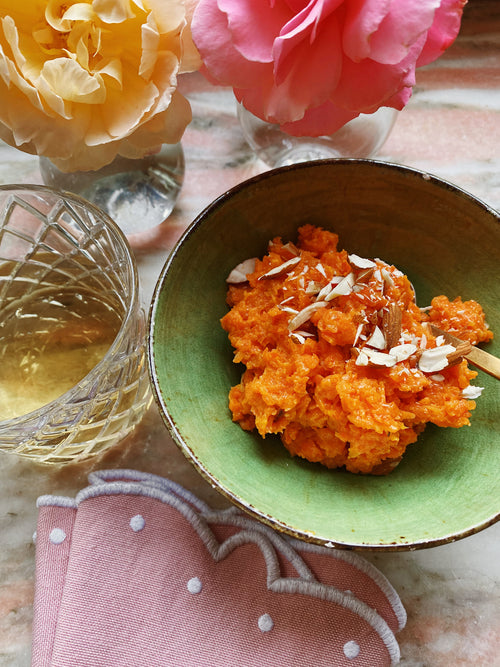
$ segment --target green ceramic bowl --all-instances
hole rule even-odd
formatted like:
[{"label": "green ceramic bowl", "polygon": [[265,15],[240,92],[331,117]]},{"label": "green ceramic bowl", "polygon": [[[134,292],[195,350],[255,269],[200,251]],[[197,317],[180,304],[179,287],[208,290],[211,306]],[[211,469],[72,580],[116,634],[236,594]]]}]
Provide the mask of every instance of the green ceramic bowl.
[{"label": "green ceramic bowl", "polygon": [[387,477],[359,476],[329,469],[290,456],[276,436],[263,439],[232,422],[228,406],[228,389],[238,382],[242,369],[232,362],[233,352],[219,321],[226,311],[226,276],[235,265],[248,257],[265,255],[268,240],[276,235],[294,241],[297,228],[306,222],[330,228],[340,235],[340,247],[366,257],[382,257],[408,274],[424,306],[437,293],[479,300],[498,339],[486,348],[499,355],[500,324],[499,295],[500,237],[499,214],[467,193],[428,174],[395,165],[366,160],[335,160],[309,163],[269,171],[239,185],[213,202],[190,226],[170,256],[160,276],[151,306],[149,353],[154,393],[165,422],[178,446],[206,479],[239,507],[270,526],[306,541],[356,549],[402,550],[439,545],[474,533],[498,521],[500,506],[500,441],[498,412],[500,383],[481,371],[474,384],[486,387],[472,416],[472,426],[459,429],[445,429],[429,426],[416,444],[410,446],[398,468]]}]

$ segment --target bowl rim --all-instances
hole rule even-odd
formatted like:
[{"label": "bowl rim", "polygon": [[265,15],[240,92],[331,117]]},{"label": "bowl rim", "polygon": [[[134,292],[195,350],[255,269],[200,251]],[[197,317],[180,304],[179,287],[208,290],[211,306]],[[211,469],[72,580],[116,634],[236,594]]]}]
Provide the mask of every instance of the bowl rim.
[{"label": "bowl rim", "polygon": [[174,442],[200,475],[219,493],[237,507],[269,527],[303,542],[346,550],[369,552],[402,552],[426,549],[452,543],[480,532],[500,521],[500,509],[496,514],[481,522],[466,529],[436,538],[418,540],[413,542],[374,544],[358,542],[349,543],[305,533],[259,510],[241,498],[219,480],[199,459],[184,440],[163,399],[155,365],[155,333],[156,315],[163,285],[169,270],[185,243],[204,221],[234,195],[276,175],[288,172],[316,168],[322,165],[339,166],[360,164],[373,166],[410,174],[456,194],[480,206],[500,224],[500,213],[481,199],[464,189],[436,175],[417,168],[377,159],[349,158],[333,158],[304,162],[270,169],[249,178],[233,186],[218,196],[203,209],[185,230],[173,247],[157,279],[150,304],[147,327],[148,333],[147,349],[148,367],[154,400],[158,408],[160,415]]},{"label": "bowl rim", "polygon": [[104,211],[84,198],[76,194],[48,186],[35,184],[15,184],[0,184],[0,196],[4,193],[13,195],[17,192],[39,194],[43,196],[51,196],[73,202],[79,206],[88,209],[110,229],[114,236],[114,241],[119,243],[127,263],[126,269],[130,277],[130,295],[124,317],[117,333],[110,346],[102,358],[78,383],[56,398],[40,407],[32,411],[10,419],[0,420],[0,434],[3,429],[23,425],[38,421],[45,415],[62,404],[70,403],[73,396],[79,393],[80,385],[100,373],[103,365],[108,363],[115,354],[132,322],[140,308],[139,299],[139,281],[137,265],[132,249],[125,234],[110,216]]}]

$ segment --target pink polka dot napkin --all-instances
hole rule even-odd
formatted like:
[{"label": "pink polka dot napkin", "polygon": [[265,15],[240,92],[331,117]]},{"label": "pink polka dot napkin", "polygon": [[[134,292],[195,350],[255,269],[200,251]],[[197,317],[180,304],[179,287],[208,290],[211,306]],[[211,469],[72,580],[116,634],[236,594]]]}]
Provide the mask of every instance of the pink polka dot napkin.
[{"label": "pink polka dot napkin", "polygon": [[32,667],[166,667],[170,666],[193,667],[311,667],[381,667],[399,663],[399,647],[394,634],[405,625],[406,614],[398,596],[383,574],[356,553],[309,545],[279,534],[232,508],[216,512],[184,488],[167,479],[135,471],[113,470],[90,474],[90,484],[75,497],[43,496],[38,500],[39,513],[36,535],[36,574]]}]

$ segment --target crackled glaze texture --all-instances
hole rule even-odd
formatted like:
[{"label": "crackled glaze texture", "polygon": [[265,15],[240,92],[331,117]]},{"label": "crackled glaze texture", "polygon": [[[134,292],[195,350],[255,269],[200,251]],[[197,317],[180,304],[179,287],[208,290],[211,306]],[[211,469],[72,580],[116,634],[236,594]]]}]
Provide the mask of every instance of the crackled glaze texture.
[{"label": "crackled glaze texture", "polygon": [[[500,7],[497,0],[469,0],[459,39],[440,60],[417,73],[417,86],[409,105],[400,115],[378,158],[426,170],[461,186],[495,208],[500,209]],[[414,552],[363,554],[385,574],[400,595],[408,613],[408,623],[399,636],[403,667],[486,667],[499,664],[500,629],[500,527],[499,523],[475,535],[449,545]],[[32,609],[34,585],[34,547],[31,541],[37,518],[36,497],[49,493],[73,496],[85,485],[90,470],[118,467],[132,468],[172,478],[214,506],[225,507],[228,503],[201,478],[170,438],[154,405],[133,435],[98,460],[62,468],[44,468],[3,453],[0,460],[0,666],[29,667],[31,658]],[[241,135],[231,90],[213,88],[197,74],[181,77],[181,88],[193,105],[194,118],[182,141],[186,156],[186,177],[176,210],[164,225],[131,239],[138,261],[144,302],[148,304],[160,271],[170,249],[186,227],[208,203],[234,185],[266,169],[252,154]],[[2,145],[0,149],[0,183],[41,183],[37,159]]]}]

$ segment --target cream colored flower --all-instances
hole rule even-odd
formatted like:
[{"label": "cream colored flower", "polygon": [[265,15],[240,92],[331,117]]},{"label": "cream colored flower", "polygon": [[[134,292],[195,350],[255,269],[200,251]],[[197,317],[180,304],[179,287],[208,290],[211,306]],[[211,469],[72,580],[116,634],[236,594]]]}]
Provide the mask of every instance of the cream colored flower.
[{"label": "cream colored flower", "polygon": [[180,73],[197,69],[201,62],[191,39],[189,23],[193,0],[36,0],[5,0],[2,4],[0,23],[0,138],[23,151],[47,156],[63,171],[97,169],[112,161],[117,154],[129,157],[139,157],[156,149],[161,143],[177,143],[191,119],[190,103],[177,91],[177,77]]}]

